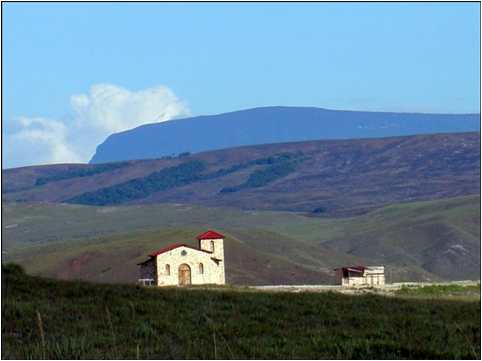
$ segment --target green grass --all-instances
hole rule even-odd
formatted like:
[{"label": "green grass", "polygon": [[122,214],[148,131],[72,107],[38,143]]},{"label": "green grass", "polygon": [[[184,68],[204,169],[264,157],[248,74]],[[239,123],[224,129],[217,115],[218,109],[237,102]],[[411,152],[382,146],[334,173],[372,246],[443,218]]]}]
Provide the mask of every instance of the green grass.
[{"label": "green grass", "polygon": [[480,284],[474,285],[468,285],[453,284],[449,285],[439,285],[417,286],[404,286],[399,290],[394,293],[397,295],[409,296],[432,297],[478,297],[480,300]]},{"label": "green grass", "polygon": [[[387,265],[387,277],[390,282],[479,279],[480,268],[480,195],[424,202],[407,203],[386,207],[361,216],[340,219],[311,217],[296,213],[261,211],[243,211],[226,208],[212,208],[190,205],[170,204],[99,207],[59,204],[3,204],[3,228],[2,232],[3,260],[23,264],[29,273],[50,276],[59,276],[59,271],[68,261],[86,254],[93,260],[83,266],[82,279],[101,281],[131,281],[137,276],[137,264],[150,252],[174,242],[193,242],[196,235],[207,228],[215,228],[226,235],[227,275],[231,282],[239,284],[306,283],[325,283],[335,267],[348,264]],[[447,251],[455,241],[467,250],[467,254],[453,254]],[[307,278],[308,272],[317,273],[319,277]],[[293,273],[295,278],[278,278]]]},{"label": "green grass", "polygon": [[480,359],[480,304],[476,302],[462,302],[441,300],[407,299],[369,295],[365,296],[350,296],[337,294],[245,292],[241,289],[227,287],[212,289],[145,288],[129,285],[99,285],[82,282],[57,281],[24,275],[17,265],[2,266],[2,359],[50,358],[55,359],[191,359],[293,359],[297,358],[314,359],[326,358],[369,359]]}]

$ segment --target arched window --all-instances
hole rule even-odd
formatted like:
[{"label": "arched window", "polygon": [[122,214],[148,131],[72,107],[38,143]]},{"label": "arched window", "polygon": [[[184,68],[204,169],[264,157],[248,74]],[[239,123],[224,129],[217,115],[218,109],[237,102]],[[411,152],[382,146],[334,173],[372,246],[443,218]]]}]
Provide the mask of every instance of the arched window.
[{"label": "arched window", "polygon": [[204,273],[204,270],[203,263],[199,263],[199,273],[202,274]]},{"label": "arched window", "polygon": [[211,250],[213,253],[215,249],[214,242],[215,241],[211,241]]},{"label": "arched window", "polygon": [[165,266],[165,273],[166,275],[170,275],[170,266],[171,265],[167,264]]}]

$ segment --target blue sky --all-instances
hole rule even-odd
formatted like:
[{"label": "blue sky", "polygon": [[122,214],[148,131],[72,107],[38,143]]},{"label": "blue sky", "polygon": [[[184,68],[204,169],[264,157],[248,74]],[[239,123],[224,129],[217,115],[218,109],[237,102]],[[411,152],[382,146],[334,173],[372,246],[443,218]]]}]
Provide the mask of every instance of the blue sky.
[{"label": "blue sky", "polygon": [[[4,167],[68,161],[85,161],[95,144],[83,144],[102,141],[110,132],[122,130],[148,122],[168,120],[175,117],[218,113],[252,107],[274,105],[318,106],[327,108],[383,111],[458,113],[479,112],[480,44],[479,3],[238,3],[232,4],[152,3],[3,3],[3,132],[8,148],[4,152]],[[53,144],[55,138],[62,138],[65,144]],[[72,128],[85,139],[80,141],[72,132]],[[36,157],[31,156],[32,146],[36,149]]]}]

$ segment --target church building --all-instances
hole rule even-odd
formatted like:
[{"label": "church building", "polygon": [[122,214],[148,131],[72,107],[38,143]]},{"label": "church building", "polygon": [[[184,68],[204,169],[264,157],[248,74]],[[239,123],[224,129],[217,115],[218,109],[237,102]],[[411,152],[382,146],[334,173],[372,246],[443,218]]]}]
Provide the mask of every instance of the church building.
[{"label": "church building", "polygon": [[191,285],[214,284],[225,284],[224,245],[224,235],[209,229],[196,237],[198,241],[198,247],[194,247],[186,244],[173,244],[151,253],[146,261],[138,264],[140,267],[140,275],[139,282],[144,285],[169,286],[178,285],[182,286]]}]

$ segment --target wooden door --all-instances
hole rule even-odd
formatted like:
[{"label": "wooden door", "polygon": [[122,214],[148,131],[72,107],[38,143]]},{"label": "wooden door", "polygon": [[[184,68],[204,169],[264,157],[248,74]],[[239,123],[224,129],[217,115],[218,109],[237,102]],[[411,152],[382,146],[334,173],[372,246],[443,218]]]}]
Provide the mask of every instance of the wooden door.
[{"label": "wooden door", "polygon": [[179,285],[190,285],[191,283],[191,270],[188,264],[181,264],[179,267],[178,273],[179,277]]}]

